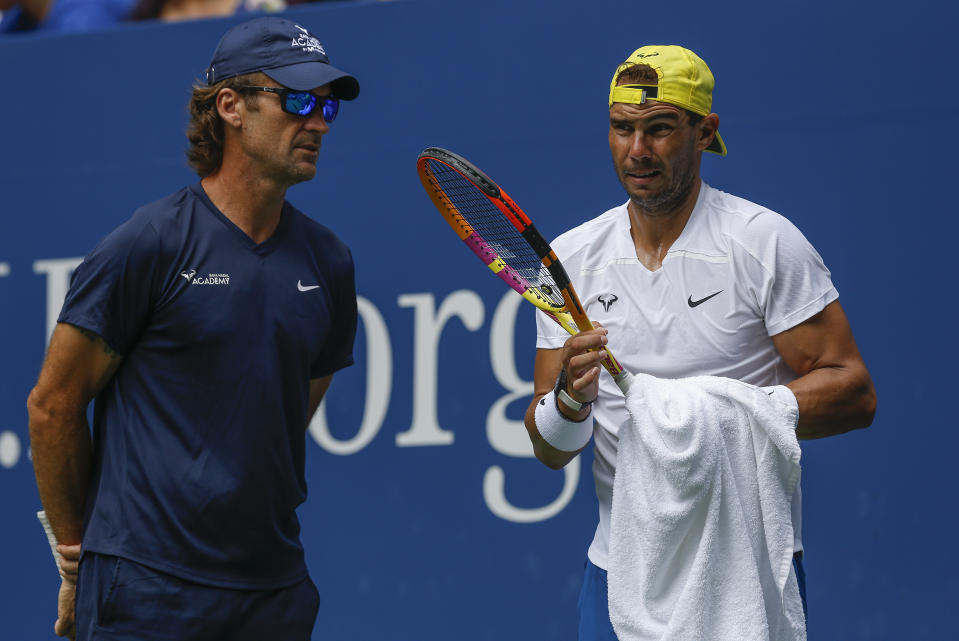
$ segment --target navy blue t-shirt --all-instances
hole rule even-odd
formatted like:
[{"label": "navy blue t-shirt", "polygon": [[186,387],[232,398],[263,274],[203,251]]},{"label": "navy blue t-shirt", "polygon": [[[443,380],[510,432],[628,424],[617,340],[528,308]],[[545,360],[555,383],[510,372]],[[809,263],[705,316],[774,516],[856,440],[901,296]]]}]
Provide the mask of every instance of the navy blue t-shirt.
[{"label": "navy blue t-shirt", "polygon": [[285,203],[278,228],[269,240],[258,245],[217,210],[198,183],[142,208],[105,238],[77,269],[58,321],[96,332],[124,358],[115,376],[94,401],[94,472],[86,508],[83,543],[84,550],[124,557],[192,581],[231,587],[263,589],[293,584],[307,575],[295,509],[305,500],[304,455],[310,381],[351,365],[357,317],[353,264],[349,248],[329,230]]}]

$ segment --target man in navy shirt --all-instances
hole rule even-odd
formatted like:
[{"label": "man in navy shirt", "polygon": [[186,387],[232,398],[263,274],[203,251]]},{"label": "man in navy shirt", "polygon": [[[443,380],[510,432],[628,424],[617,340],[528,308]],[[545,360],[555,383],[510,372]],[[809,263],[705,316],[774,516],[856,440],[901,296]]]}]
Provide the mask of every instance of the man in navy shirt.
[{"label": "man in navy shirt", "polygon": [[[328,228],[304,216],[284,199],[288,187],[315,177],[318,151],[342,100],[353,100],[360,90],[356,79],[332,66],[320,41],[299,24],[264,16],[229,29],[215,51],[204,85],[193,88],[188,159],[202,180],[138,210],[88,255],[75,273],[39,379],[28,401],[33,459],[41,500],[60,546],[62,576],[56,633],[81,639],[309,639],[320,601],[306,570],[295,510],[307,497],[304,476],[305,429],[337,370],[352,364],[357,312],[352,259],[349,249]],[[93,437],[86,422],[86,407],[95,398]]]}]

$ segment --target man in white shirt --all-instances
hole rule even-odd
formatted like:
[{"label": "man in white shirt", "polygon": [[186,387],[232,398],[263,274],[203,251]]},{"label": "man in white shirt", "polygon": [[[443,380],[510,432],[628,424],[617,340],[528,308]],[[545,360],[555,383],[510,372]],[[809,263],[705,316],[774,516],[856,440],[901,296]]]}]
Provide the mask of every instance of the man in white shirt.
[{"label": "man in white shirt", "polygon": [[[554,470],[563,467],[594,438],[594,476],[599,504],[599,522],[591,545],[580,603],[579,641],[616,640],[607,611],[606,578],[610,512],[619,428],[629,420],[623,396],[609,376],[599,374],[607,342],[625,369],[668,379],[707,375],[733,378],[757,386],[785,385],[796,397],[800,416],[795,430],[799,439],[821,438],[870,425],[875,411],[875,392],[828,272],[819,254],[787,219],[758,205],[707,186],[699,177],[702,151],[726,155],[726,147],[718,132],[720,118],[711,111],[713,76],[706,64],[693,52],[678,46],[644,46],[633,53],[615,72],[611,83],[609,143],[617,173],[629,201],[561,235],[552,245],[577,288],[588,315],[601,326],[571,337],[541,314],[537,314],[538,339],[534,373],[535,392],[525,420],[538,459]],[[805,605],[799,490],[792,501],[796,572]]]}]

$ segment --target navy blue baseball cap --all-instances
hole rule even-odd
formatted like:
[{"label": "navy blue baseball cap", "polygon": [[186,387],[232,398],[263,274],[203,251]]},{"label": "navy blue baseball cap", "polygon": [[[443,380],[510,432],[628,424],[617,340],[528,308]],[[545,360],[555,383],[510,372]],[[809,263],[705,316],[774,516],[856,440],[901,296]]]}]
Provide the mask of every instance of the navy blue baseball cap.
[{"label": "navy blue baseball cap", "polygon": [[305,28],[289,20],[265,15],[237,25],[228,30],[217,46],[206,74],[207,85],[211,85],[231,77],[257,72],[262,72],[284,87],[297,91],[307,91],[329,83],[334,96],[343,100],[351,100],[357,97],[360,83],[354,77],[332,66],[320,40]]}]

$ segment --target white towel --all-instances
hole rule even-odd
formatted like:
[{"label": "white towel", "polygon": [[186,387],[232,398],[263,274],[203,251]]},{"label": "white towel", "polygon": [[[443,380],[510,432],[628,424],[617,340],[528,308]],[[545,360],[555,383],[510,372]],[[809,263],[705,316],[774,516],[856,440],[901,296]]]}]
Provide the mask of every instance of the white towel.
[{"label": "white towel", "polygon": [[792,563],[794,541],[790,507],[800,476],[800,448],[795,434],[798,412],[795,396],[786,387],[760,388],[725,378],[707,376],[671,381],[638,374],[626,398],[632,424],[620,428],[612,504],[608,576],[610,616],[619,641],[781,641],[806,640],[805,620]]}]

